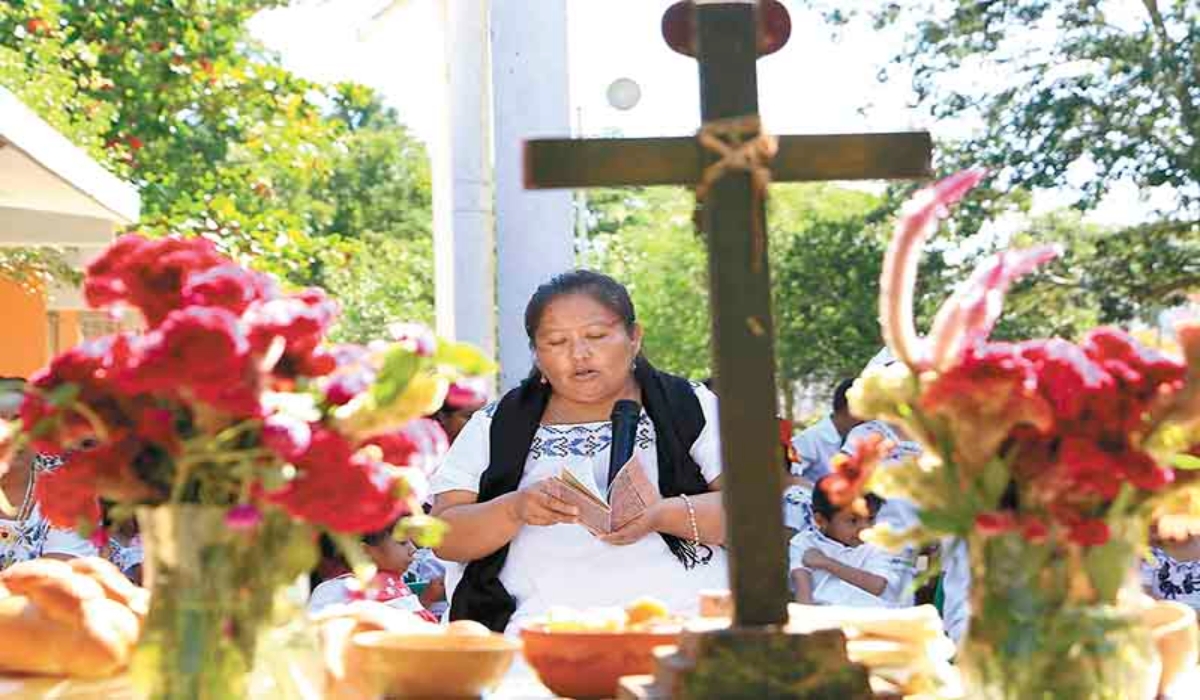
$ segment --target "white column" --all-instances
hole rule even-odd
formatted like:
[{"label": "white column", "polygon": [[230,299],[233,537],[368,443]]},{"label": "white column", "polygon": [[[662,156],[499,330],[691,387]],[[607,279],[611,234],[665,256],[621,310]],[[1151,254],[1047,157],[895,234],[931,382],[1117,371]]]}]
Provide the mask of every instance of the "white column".
[{"label": "white column", "polygon": [[566,0],[491,0],[491,45],[495,165],[498,328],[502,390],[515,386],[530,368],[530,354],[523,324],[524,309],[533,291],[543,282],[574,265],[572,198],[570,191],[526,191],[523,186],[522,141],[537,137],[562,137],[571,134],[569,103]]},{"label": "white column", "polygon": [[446,0],[442,5],[444,16],[445,83],[438,137],[431,146],[434,214],[434,246],[437,331],[441,336],[475,344],[490,355],[495,355],[495,249],[493,229],[491,166],[491,134],[488,51],[488,0]]}]

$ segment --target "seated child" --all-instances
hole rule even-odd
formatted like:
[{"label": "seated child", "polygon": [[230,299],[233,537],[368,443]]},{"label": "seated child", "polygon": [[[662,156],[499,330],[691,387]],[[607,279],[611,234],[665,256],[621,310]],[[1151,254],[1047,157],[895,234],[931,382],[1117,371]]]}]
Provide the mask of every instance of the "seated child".
[{"label": "seated child", "polygon": [[422,605],[440,620],[449,607],[449,603],[446,598],[445,579],[445,564],[435,556],[432,549],[423,548],[417,550],[412,563],[403,578],[413,592],[417,594]]},{"label": "seated child", "polygon": [[411,612],[431,622],[437,622],[437,618],[424,608],[417,597],[404,582],[403,577],[412,562],[415,551],[414,544],[410,540],[398,541],[391,535],[394,527],[390,525],[382,530],[364,535],[362,541],[366,552],[378,569],[374,579],[362,590],[357,590],[357,583],[352,573],[344,573],[320,583],[311,593],[308,607],[309,613],[315,613],[330,605],[350,602],[357,599],[367,599],[385,603],[390,606]]},{"label": "seated child", "polygon": [[844,605],[862,607],[889,607],[895,599],[895,588],[898,580],[897,571],[904,561],[877,547],[861,542],[860,533],[873,525],[875,517],[884,501],[874,494],[868,494],[861,501],[841,508],[834,507],[822,488],[829,476],[819,479],[812,492],[813,527],[798,533],[790,542],[790,566],[796,601],[803,604]]},{"label": "seated child", "polygon": [[1177,601],[1200,610],[1200,537],[1195,536],[1179,541],[1165,540],[1152,533],[1151,559],[1142,563],[1141,568],[1142,582],[1147,594],[1156,599]]}]

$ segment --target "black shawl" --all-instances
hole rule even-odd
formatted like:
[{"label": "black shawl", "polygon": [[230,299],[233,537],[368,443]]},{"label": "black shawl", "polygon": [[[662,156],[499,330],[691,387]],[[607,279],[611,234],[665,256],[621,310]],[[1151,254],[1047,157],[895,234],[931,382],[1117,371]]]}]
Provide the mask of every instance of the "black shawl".
[{"label": "black shawl", "polygon": [[[689,451],[706,422],[690,381],[655,370],[644,358],[635,363],[634,375],[642,393],[642,403],[655,428],[660,494],[665,497],[702,494],[708,491],[708,485]],[[501,399],[493,415],[490,433],[490,463],[481,478],[478,502],[485,502],[517,490],[531,446],[550,397],[550,387],[536,377],[528,379]],[[498,632],[503,631],[516,607],[516,602],[498,578],[509,552],[507,544],[491,554],[469,563],[454,593],[450,613],[451,620],[473,619]],[[691,542],[661,533],[671,551],[686,568],[709,561],[711,550],[701,544],[702,555]]]}]

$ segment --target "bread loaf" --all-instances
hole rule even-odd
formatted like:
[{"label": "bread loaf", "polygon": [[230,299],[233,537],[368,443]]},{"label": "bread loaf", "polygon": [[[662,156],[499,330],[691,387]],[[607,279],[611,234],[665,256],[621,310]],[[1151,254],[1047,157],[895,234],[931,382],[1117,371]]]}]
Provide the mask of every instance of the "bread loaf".
[{"label": "bread loaf", "polygon": [[17,564],[0,573],[0,640],[0,670],[32,674],[100,678],[115,674],[127,665],[140,634],[141,617],[145,611],[145,592],[130,584],[126,586],[111,576],[124,577],[108,562],[97,557],[67,562],[42,559]]}]

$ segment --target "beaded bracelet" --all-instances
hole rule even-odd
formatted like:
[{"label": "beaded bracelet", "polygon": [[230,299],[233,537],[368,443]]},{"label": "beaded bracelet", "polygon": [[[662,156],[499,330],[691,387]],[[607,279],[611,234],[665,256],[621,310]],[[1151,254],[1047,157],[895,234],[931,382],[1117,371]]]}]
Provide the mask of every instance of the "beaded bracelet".
[{"label": "beaded bracelet", "polygon": [[694,507],[688,495],[682,493],[680,496],[684,502],[687,508],[692,534],[691,542],[697,546],[701,545],[700,540],[698,526]]}]

